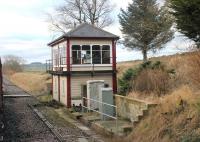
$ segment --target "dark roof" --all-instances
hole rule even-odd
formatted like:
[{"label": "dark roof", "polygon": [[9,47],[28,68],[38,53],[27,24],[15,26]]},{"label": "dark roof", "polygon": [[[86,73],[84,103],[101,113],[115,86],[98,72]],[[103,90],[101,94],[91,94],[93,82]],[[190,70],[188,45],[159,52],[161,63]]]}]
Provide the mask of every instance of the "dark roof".
[{"label": "dark roof", "polygon": [[50,46],[55,44],[61,40],[63,39],[70,38],[97,38],[97,39],[99,38],[104,39],[102,38],[109,39],[119,39],[119,36],[113,34],[101,29],[87,23],[84,23],[78,26],[74,29],[70,31],[53,41],[48,44],[49,46],[50,44]]}]

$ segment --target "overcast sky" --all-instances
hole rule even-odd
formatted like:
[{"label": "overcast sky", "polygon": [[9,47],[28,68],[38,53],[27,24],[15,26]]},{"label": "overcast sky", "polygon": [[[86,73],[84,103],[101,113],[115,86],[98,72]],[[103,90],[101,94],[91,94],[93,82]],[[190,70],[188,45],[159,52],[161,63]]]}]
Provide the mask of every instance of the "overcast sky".
[{"label": "overcast sky", "polygon": [[[62,3],[62,0],[0,0],[0,20],[1,18],[0,27],[0,56],[2,56],[10,54],[19,56],[24,58],[28,63],[37,61],[41,62],[45,62],[45,60],[50,58],[50,49],[46,44],[52,40],[52,33],[49,31],[48,24],[46,21],[46,13],[51,11],[56,6]],[[188,41],[178,35],[173,41],[168,44],[166,48],[156,53],[157,54],[150,53],[149,56],[156,56],[168,54],[173,54],[177,52],[184,52],[183,47],[188,44]],[[106,28],[106,30],[122,37],[120,30],[120,24],[119,26],[117,15],[119,14],[120,8],[126,8],[128,4],[132,0],[110,0],[115,3],[116,7],[115,11],[113,13],[115,19],[115,23],[111,26]],[[134,60],[142,58],[142,53],[135,51],[128,51],[121,46],[117,46],[117,60],[119,61]]]}]

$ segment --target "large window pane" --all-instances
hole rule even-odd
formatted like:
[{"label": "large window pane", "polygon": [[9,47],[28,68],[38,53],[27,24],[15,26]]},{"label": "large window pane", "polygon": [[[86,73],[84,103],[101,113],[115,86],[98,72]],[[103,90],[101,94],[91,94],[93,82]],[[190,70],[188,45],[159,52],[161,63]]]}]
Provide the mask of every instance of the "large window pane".
[{"label": "large window pane", "polygon": [[82,45],[82,50],[90,50],[90,45]]},{"label": "large window pane", "polygon": [[102,48],[102,64],[110,64],[110,59],[111,61],[110,56],[110,46],[108,45],[103,45]]},{"label": "large window pane", "polygon": [[101,54],[100,45],[93,45],[92,48],[92,61],[93,59],[92,63],[95,64],[101,64]]},{"label": "large window pane", "polygon": [[60,57],[61,65],[66,65],[66,47],[62,46],[61,48],[60,46]]},{"label": "large window pane", "polygon": [[91,64],[91,55],[90,51],[86,50],[88,51],[82,50],[82,64]]},{"label": "large window pane", "polygon": [[96,64],[101,64],[101,54],[100,50],[98,51],[93,51],[92,54],[92,58],[93,62],[91,63]]},{"label": "large window pane", "polygon": [[91,64],[91,58],[90,45],[82,45],[82,54],[81,52],[82,60],[82,64]]},{"label": "large window pane", "polygon": [[102,51],[102,64],[110,64],[110,51]]},{"label": "large window pane", "polygon": [[59,53],[58,49],[54,49],[53,52],[53,62],[54,66],[58,66],[59,64]]},{"label": "large window pane", "polygon": [[93,52],[95,50],[100,50],[100,45],[93,45],[92,48]]},{"label": "large window pane", "polygon": [[108,45],[103,45],[102,48],[102,50],[110,50],[110,46]]},{"label": "large window pane", "polygon": [[72,51],[72,63],[75,64],[81,64],[81,51]]},{"label": "large window pane", "polygon": [[72,50],[81,50],[81,46],[79,45],[72,45]]},{"label": "large window pane", "polygon": [[72,63],[75,64],[81,64],[81,46],[79,45],[72,45]]}]

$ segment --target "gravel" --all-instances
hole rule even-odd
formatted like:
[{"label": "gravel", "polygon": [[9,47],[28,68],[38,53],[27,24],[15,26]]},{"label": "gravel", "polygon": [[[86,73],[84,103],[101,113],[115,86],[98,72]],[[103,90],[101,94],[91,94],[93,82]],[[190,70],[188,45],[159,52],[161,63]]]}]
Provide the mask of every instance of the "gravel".
[{"label": "gravel", "polygon": [[[14,97],[16,98],[10,97],[6,97],[4,100],[4,106],[5,122],[4,141],[18,142],[56,142],[58,141],[55,136],[52,132],[46,125],[34,112],[28,105],[29,104],[37,103],[37,101],[32,97]],[[69,123],[65,123],[62,119],[63,118],[55,117],[48,117],[48,114],[45,116],[48,120],[53,126],[56,131],[62,136],[63,141],[68,142],[78,142],[82,139],[86,140],[88,137],[83,131],[75,127]],[[19,95],[24,94],[28,94],[21,89],[14,85],[9,81],[5,79],[4,80],[4,90],[6,95],[12,94]],[[48,111],[44,106],[43,110],[40,106],[41,111],[48,113]]]},{"label": "gravel", "polygon": [[4,134],[4,141],[18,141],[45,142],[57,142],[56,138],[51,132],[48,128],[33,112],[27,105],[27,100],[28,102],[30,98],[6,98],[4,101],[5,106],[4,111],[5,116],[6,126]]}]

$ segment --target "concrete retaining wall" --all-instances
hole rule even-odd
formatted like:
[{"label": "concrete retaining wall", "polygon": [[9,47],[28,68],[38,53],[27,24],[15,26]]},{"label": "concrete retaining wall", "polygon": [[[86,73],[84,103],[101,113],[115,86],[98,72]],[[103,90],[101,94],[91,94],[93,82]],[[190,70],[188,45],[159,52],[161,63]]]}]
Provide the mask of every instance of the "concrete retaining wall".
[{"label": "concrete retaining wall", "polygon": [[148,109],[148,104],[146,102],[139,100],[137,100],[132,98],[116,95],[115,96],[115,100],[117,108],[117,112],[119,117],[130,120],[131,122],[135,122],[139,121],[139,117],[142,116],[143,116],[144,111]]}]

